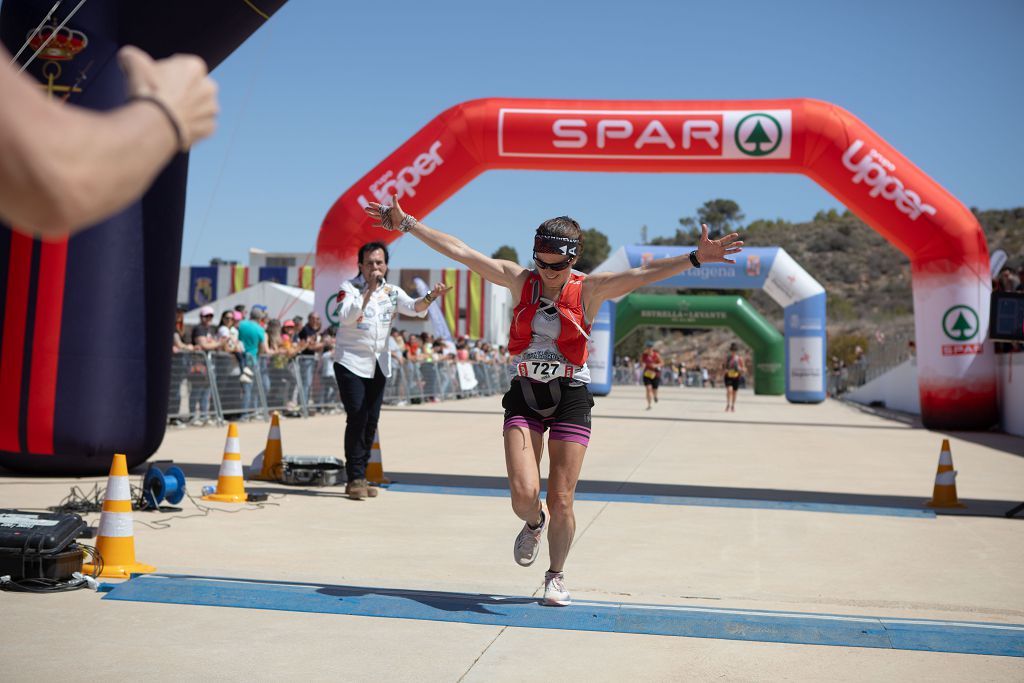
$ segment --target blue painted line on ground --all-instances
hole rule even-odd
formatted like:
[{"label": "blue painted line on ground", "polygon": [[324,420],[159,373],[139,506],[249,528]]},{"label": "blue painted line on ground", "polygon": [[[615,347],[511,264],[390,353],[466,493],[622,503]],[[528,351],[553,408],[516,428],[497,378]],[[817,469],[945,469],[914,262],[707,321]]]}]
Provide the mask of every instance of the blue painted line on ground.
[{"label": "blue painted line on ground", "polygon": [[[576,492],[575,500],[648,504],[699,506],[737,508],[787,510],[849,514],[928,518],[936,518],[935,510],[863,505],[832,504],[794,501],[778,501],[698,497]],[[495,497],[508,497],[508,491],[504,489],[441,486],[394,483],[387,487],[392,491],[432,494]]]},{"label": "blue painted line on ground", "polygon": [[885,618],[858,616],[591,601],[578,601],[566,608],[542,607],[537,598],[365,587],[158,574],[148,574],[113,586],[102,599],[190,605],[216,606],[467,623],[489,625],[819,645],[1024,657],[1024,625]]}]

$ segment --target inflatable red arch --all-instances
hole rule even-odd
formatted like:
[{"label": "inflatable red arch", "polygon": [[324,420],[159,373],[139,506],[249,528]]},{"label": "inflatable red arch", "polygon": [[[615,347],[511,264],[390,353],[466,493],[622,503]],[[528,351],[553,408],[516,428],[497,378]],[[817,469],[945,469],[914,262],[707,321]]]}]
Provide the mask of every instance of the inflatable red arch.
[{"label": "inflatable red arch", "polygon": [[836,105],[809,99],[727,101],[613,101],[482,99],[456,105],[439,115],[357,182],[334,203],[323,221],[317,244],[317,301],[330,319],[338,282],[354,275],[357,248],[368,240],[392,240],[398,235],[374,229],[361,208],[368,201],[380,201],[397,192],[406,209],[421,218],[485,169],[627,172],[717,172],[800,173],[813,179],[904,253],[912,262],[917,357],[922,415],[925,427],[940,429],[985,429],[998,421],[995,373],[991,344],[986,341],[990,290],[989,253],[981,227],[968,209],[856,117]]}]

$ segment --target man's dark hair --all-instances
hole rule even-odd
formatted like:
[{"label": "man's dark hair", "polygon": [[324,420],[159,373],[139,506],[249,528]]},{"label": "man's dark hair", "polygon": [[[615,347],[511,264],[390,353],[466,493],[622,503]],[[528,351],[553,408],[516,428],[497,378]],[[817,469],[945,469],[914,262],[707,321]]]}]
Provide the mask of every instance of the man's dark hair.
[{"label": "man's dark hair", "polygon": [[536,235],[542,235],[568,238],[579,240],[578,254],[582,255],[584,239],[584,234],[578,222],[567,216],[561,216],[549,219],[540,224],[536,231]]},{"label": "man's dark hair", "polygon": [[359,249],[358,256],[358,261],[361,265],[364,261],[365,255],[378,249],[383,251],[384,255],[385,264],[389,264],[389,252],[386,245],[381,242],[371,242],[365,244]]},{"label": "man's dark hair", "polygon": [[237,311],[241,312],[245,310],[246,306],[243,304],[239,304],[234,307],[235,312],[236,311]]}]

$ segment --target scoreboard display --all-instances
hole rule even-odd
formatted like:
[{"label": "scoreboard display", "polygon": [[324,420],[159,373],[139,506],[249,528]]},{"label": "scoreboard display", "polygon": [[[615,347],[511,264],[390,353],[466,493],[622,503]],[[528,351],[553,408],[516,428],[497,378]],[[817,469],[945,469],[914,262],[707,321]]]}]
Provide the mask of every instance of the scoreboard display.
[{"label": "scoreboard display", "polygon": [[989,338],[995,341],[1012,342],[1024,342],[1024,292],[993,292],[991,298]]}]

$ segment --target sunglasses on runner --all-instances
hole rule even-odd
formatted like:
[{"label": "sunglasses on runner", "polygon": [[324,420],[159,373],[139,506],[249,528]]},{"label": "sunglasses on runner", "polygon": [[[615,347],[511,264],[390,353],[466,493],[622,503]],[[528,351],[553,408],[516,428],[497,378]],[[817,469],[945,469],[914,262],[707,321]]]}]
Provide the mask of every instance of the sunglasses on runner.
[{"label": "sunglasses on runner", "polygon": [[562,271],[570,267],[573,260],[572,258],[562,262],[552,264],[541,261],[534,254],[534,261],[538,267],[544,270]]}]

